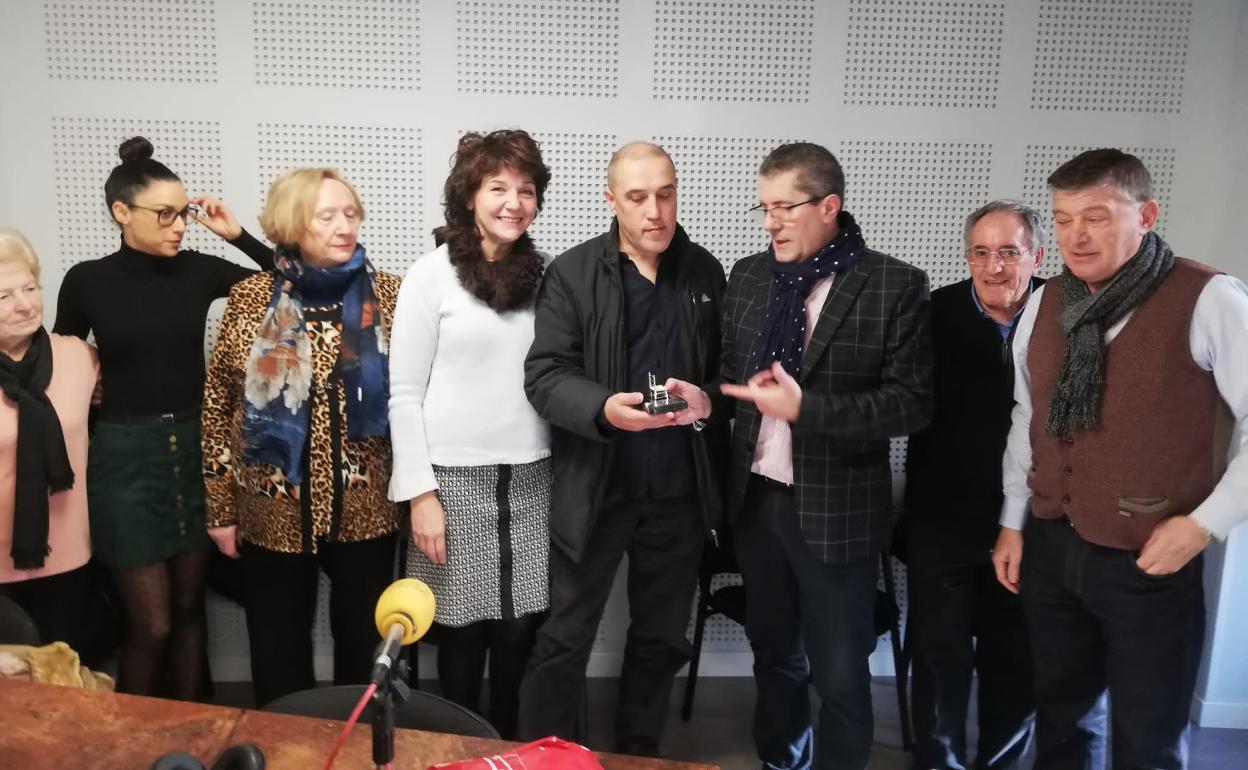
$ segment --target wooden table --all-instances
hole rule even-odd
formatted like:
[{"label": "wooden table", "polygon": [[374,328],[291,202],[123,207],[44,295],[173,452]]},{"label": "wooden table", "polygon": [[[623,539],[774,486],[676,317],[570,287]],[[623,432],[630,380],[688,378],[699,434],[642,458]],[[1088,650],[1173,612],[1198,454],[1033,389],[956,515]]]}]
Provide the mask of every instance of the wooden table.
[{"label": "wooden table", "polygon": [[[155,759],[171,751],[184,751],[209,764],[226,746],[252,742],[264,751],[268,770],[319,770],[343,726],[341,722],[143,697],[89,691],[0,679],[0,770],[60,770],[86,768],[105,770],[148,770]],[[496,754],[513,745],[507,742],[411,730],[396,730],[396,769],[421,770],[439,762]],[[372,770],[371,730],[368,724],[357,725],[335,763],[334,770]],[[599,753],[598,757],[605,770],[715,770],[710,766]]]}]

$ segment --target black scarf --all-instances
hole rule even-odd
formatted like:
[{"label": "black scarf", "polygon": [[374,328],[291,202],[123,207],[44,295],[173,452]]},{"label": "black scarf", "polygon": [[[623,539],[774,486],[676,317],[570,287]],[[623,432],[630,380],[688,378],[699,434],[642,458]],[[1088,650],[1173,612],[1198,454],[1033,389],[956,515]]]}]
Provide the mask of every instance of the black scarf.
[{"label": "black scarf", "polygon": [[20,361],[15,361],[6,354],[0,353],[0,389],[18,407],[18,425],[11,556],[17,569],[35,569],[43,567],[48,553],[49,514],[48,495],[71,488],[74,482],[74,474],[69,461],[59,418],[45,392],[52,378],[53,364],[50,337],[41,326],[32,337],[30,347]]},{"label": "black scarf", "polygon": [[1062,307],[1059,323],[1065,342],[1061,368],[1053,388],[1045,433],[1062,439],[1075,429],[1089,429],[1097,423],[1105,363],[1105,332],[1152,293],[1173,266],[1175,256],[1164,240],[1151,231],[1145,235],[1137,252],[1102,289],[1094,293],[1066,267],[1055,282],[1061,293]]},{"label": "black scarf", "polygon": [[767,254],[768,265],[773,275],[775,291],[767,308],[762,328],[751,348],[746,369],[747,378],[770,366],[773,361],[780,361],[785,370],[795,377],[799,374],[804,343],[806,318],[805,302],[814,285],[830,274],[848,269],[856,262],[865,245],[861,232],[852,215],[842,210],[838,216],[838,234],[831,242],[807,259],[797,262],[780,262],[776,260],[773,248],[769,247]]}]

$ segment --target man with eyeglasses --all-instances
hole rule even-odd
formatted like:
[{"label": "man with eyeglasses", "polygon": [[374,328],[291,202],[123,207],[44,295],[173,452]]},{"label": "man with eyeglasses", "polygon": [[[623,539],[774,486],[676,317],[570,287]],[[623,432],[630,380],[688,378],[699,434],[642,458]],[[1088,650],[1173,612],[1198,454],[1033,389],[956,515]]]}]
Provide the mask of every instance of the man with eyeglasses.
[{"label": "man with eyeglasses", "polygon": [[[1044,257],[1042,221],[1038,211],[1019,201],[997,199],[967,217],[962,236],[971,277],[936,290],[931,295],[932,330],[935,352],[935,409],[931,425],[910,437],[906,467],[905,515],[898,532],[908,566],[909,631],[913,665],[914,766],[923,770],[1008,769],[1018,768],[1030,744],[1034,720],[1030,655],[1020,600],[997,582],[991,558],[1002,501],[1000,460],[1004,452],[1013,402],[1013,363],[1009,354],[1015,325],[1033,290],[1044,282],[1033,274]],[[974,763],[969,763],[966,726],[972,678],[978,673],[978,744]]]},{"label": "man with eyeglasses", "polygon": [[[1223,539],[1248,515],[1248,344],[1248,286],[1210,267],[1177,256],[1154,230],[1160,211],[1147,169],[1138,158],[1113,148],[1083,152],[1058,168],[1048,179],[1064,271],[1036,292],[1018,321],[1013,350],[1016,400],[1003,466],[1004,501],[994,559],[999,582],[1021,595],[1033,655],[1037,717],[1037,769],[1102,768],[1107,760],[1107,694],[1112,715],[1113,768],[1187,768],[1190,709],[1205,631],[1202,552],[1214,538]],[[1229,443],[1233,426],[1241,437]]]},{"label": "man with eyeglasses", "polygon": [[[830,768],[862,770],[869,759],[873,729],[869,659],[877,644],[873,616],[881,551],[887,546],[895,522],[888,440],[922,429],[932,414],[932,366],[927,275],[920,269],[867,248],[858,225],[844,207],[844,175],[835,157],[821,145],[799,143],[780,146],[763,161],[759,173],[759,210],[772,243],[767,250],[735,263],[725,297],[722,391],[738,399],[726,506],[746,590],[746,631],[754,652],[758,697],[753,724],[757,751],[766,768]],[[821,699],[817,746],[813,737],[808,678]]]}]

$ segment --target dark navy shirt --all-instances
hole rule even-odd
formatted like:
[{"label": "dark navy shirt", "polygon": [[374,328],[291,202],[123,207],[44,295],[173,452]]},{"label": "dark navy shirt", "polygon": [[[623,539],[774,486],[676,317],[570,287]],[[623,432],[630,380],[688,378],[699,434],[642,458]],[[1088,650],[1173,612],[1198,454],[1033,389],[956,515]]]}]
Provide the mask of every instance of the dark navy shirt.
[{"label": "dark navy shirt", "polygon": [[[685,367],[680,360],[685,344],[680,301],[676,287],[674,255],[666,254],[660,258],[655,283],[650,283],[626,254],[620,252],[619,261],[624,300],[624,318],[627,349],[627,373],[626,392],[639,392],[649,397],[648,377],[651,373],[660,385]],[[693,495],[697,489],[688,426],[674,426],[639,432],[625,432],[616,439],[615,456],[609,487],[615,492],[630,498],[666,499]]]}]

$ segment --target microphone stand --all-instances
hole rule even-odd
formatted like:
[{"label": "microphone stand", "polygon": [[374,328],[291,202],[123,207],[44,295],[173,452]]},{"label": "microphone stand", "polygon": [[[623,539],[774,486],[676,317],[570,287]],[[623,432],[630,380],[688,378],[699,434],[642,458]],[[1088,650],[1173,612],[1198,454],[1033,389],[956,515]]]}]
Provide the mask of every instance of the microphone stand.
[{"label": "microphone stand", "polygon": [[395,755],[395,712],[396,702],[400,703],[405,701],[410,697],[411,691],[407,683],[408,667],[406,659],[400,658],[386,673],[384,678],[372,696],[373,708],[372,730],[373,746],[373,760],[377,770],[388,770],[392,768]]}]

